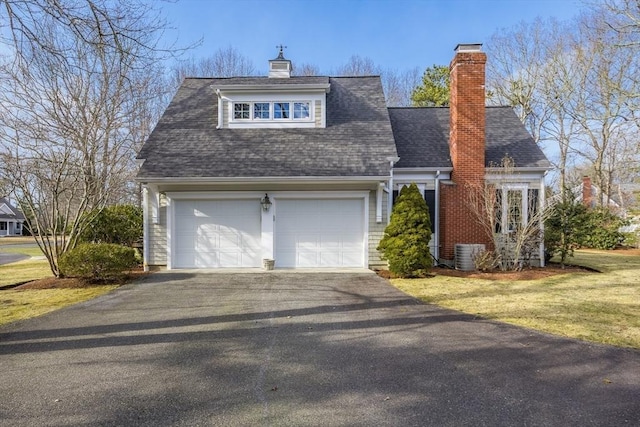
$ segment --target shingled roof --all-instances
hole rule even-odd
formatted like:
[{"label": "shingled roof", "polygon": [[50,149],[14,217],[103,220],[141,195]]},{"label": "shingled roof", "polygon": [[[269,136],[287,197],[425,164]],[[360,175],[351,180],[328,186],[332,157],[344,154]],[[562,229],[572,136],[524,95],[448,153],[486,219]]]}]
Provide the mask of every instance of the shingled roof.
[{"label": "shingled roof", "polygon": [[[0,197],[0,208],[5,207],[2,209],[0,209],[0,220],[25,220],[25,216],[21,211],[17,209],[4,197]],[[5,212],[9,210],[11,212]]]},{"label": "shingled roof", "polygon": [[[168,178],[265,177],[371,177],[388,176],[390,172],[389,158],[397,155],[390,123],[379,76],[367,77],[294,77],[287,79],[273,79],[257,77],[241,78],[189,78],[184,81],[151,135],[138,154],[138,159],[146,159],[138,172],[138,179]],[[331,84],[326,103],[327,115],[326,128],[250,129],[216,129],[218,112],[217,98],[213,86],[244,84],[248,85],[295,84],[321,84],[327,82]]]},{"label": "shingled roof", "polygon": [[[449,107],[418,107],[416,108],[389,108],[389,114],[400,160],[394,167],[401,168],[427,168],[452,167],[449,149]],[[505,155],[513,159],[517,168],[550,168],[550,163],[519,120],[511,107],[486,107],[486,148],[485,165],[489,167],[500,164]]]}]

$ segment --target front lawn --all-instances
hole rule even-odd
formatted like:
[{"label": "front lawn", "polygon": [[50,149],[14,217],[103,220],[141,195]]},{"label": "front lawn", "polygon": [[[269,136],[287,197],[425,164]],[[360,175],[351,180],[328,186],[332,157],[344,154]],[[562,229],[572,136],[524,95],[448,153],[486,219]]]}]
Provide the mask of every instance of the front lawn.
[{"label": "front lawn", "polygon": [[491,280],[480,278],[451,277],[442,275],[424,279],[392,279],[391,283],[401,290],[423,301],[487,318],[564,336],[611,345],[640,348],[640,256],[637,252],[580,250],[570,259],[570,263],[596,269],[602,272],[582,272],[570,271],[564,274],[533,280]]},{"label": "front lawn", "polygon": [[12,322],[42,315],[63,307],[91,299],[115,289],[119,285],[104,285],[100,286],[96,286],[77,288],[33,289],[17,290],[19,289],[5,290],[0,290],[0,325],[6,324]]},{"label": "front lawn", "polygon": [[0,265],[0,289],[2,286],[11,285],[52,276],[52,273],[49,265],[46,259],[31,259],[3,265]]}]

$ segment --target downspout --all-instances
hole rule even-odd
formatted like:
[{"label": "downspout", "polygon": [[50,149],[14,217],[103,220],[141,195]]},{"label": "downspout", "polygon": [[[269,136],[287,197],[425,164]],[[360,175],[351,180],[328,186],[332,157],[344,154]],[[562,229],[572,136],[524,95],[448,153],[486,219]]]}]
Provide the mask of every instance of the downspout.
[{"label": "downspout", "polygon": [[394,164],[396,163],[401,159],[398,157],[388,157],[387,159],[390,163],[390,172],[388,188],[389,188],[387,204],[387,223],[389,223],[390,219],[393,201],[393,179],[394,181],[393,168]]},{"label": "downspout", "polygon": [[149,272],[149,245],[150,247],[149,237],[150,233],[149,228],[149,208],[148,204],[149,200],[148,194],[149,190],[148,190],[147,186],[142,186],[142,197],[143,219],[143,267],[145,272]]},{"label": "downspout", "polygon": [[439,232],[440,228],[439,226],[440,198],[440,191],[439,184],[441,171],[437,169],[435,177],[435,200],[434,225],[434,237],[435,241],[433,258],[434,257],[439,263],[440,234]]},{"label": "downspout", "polygon": [[382,217],[382,202],[383,192],[385,189],[385,183],[381,181],[378,185],[376,197],[376,221],[377,223],[381,223],[383,218]]}]

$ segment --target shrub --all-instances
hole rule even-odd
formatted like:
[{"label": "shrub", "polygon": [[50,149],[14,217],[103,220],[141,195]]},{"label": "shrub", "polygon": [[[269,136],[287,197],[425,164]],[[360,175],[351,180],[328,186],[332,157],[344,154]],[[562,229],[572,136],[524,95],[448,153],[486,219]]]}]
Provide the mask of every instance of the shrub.
[{"label": "shrub", "polygon": [[555,255],[559,255],[561,265],[563,265],[568,257],[573,256],[574,249],[579,246],[580,235],[582,234],[584,220],[587,213],[586,207],[580,202],[572,198],[568,198],[564,201],[556,204],[552,207],[549,215],[545,222],[544,238],[545,242],[545,259],[547,262]]},{"label": "shrub", "polygon": [[62,273],[66,276],[81,277],[88,280],[95,281],[108,281],[120,279],[124,274],[124,272],[136,266],[138,262],[136,250],[132,248],[114,244],[108,244],[104,243],[96,244],[85,243],[79,245],[75,248],[64,253],[59,259],[59,266]]},{"label": "shrub", "polygon": [[580,246],[590,248],[607,250],[612,249],[621,244],[624,239],[623,234],[619,230],[622,226],[626,225],[626,221],[612,212],[612,211],[604,207],[587,210],[587,214],[583,216],[583,220],[578,238],[578,242]]},{"label": "shrub", "polygon": [[88,225],[80,235],[80,242],[101,243],[109,243],[128,246],[131,246],[142,238],[143,230],[143,217],[141,208],[131,205],[114,205],[106,207],[101,210],[94,210],[87,214],[92,218]]},{"label": "shrub", "polygon": [[418,277],[424,275],[432,265],[432,260],[429,249],[429,243],[431,236],[429,211],[426,202],[415,184],[412,184],[408,187],[403,187],[393,207],[390,222],[385,229],[384,236],[377,249],[382,253],[382,259],[388,261],[390,271],[398,277]]},{"label": "shrub", "polygon": [[485,250],[479,250],[472,253],[472,258],[474,265],[475,269],[481,271],[485,272],[493,270],[499,266],[501,255],[493,251]]}]

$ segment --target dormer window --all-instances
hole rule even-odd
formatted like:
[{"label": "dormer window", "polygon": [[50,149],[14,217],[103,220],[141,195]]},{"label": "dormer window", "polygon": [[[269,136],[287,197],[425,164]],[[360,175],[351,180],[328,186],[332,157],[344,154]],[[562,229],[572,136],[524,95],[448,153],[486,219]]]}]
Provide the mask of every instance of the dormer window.
[{"label": "dormer window", "polygon": [[290,117],[290,103],[277,102],[275,103],[274,104],[274,119],[289,119]]},{"label": "dormer window", "polygon": [[253,118],[256,119],[266,119],[266,120],[270,119],[270,103],[264,102],[258,102],[254,103],[254,110],[253,108],[254,113]]},{"label": "dormer window", "polygon": [[311,101],[287,101],[261,102],[233,102],[233,121],[271,121],[275,122],[284,121],[295,121],[308,122],[312,121],[311,108]]},{"label": "dormer window", "polygon": [[234,103],[234,120],[250,119],[250,104],[248,103]]},{"label": "dormer window", "polygon": [[294,119],[310,119],[309,102],[294,102]]}]

